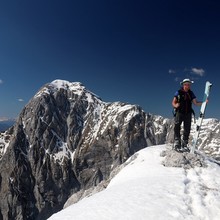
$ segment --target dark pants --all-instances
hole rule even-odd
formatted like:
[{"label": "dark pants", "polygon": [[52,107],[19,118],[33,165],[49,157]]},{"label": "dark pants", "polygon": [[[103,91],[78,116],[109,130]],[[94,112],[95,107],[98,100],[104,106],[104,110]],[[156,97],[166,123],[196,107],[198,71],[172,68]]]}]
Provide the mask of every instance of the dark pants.
[{"label": "dark pants", "polygon": [[183,138],[183,140],[187,145],[188,141],[191,128],[191,123],[192,113],[188,113],[184,114],[184,113],[177,112],[175,118],[174,135],[175,140],[179,140],[180,141],[181,139],[180,134],[181,126],[182,122],[184,127]]}]

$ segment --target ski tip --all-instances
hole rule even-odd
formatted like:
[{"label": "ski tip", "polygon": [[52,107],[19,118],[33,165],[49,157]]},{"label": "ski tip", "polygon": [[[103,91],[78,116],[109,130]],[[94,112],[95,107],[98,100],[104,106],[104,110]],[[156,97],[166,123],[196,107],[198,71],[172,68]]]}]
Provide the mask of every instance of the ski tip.
[{"label": "ski tip", "polygon": [[209,85],[207,86],[210,86],[211,88],[212,84],[212,83],[208,81],[205,83]]}]

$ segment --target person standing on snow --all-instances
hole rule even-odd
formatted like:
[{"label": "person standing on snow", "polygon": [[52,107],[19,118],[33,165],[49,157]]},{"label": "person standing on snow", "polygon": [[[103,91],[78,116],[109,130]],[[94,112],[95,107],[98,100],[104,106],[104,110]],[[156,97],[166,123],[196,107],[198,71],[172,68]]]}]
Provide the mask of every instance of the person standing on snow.
[{"label": "person standing on snow", "polygon": [[[174,115],[175,117],[174,122],[175,120],[174,133],[174,147],[176,151],[181,150],[181,148],[186,149],[187,147],[190,132],[191,128],[191,123],[192,115],[194,112],[192,108],[192,103],[197,106],[201,106],[203,102],[198,102],[195,95],[191,90],[190,88],[192,83],[195,83],[189,79],[185,79],[180,83],[181,85],[181,89],[176,92],[173,99],[172,104],[174,108],[175,113]],[[180,132],[182,122],[183,124],[183,129],[184,127],[182,142],[181,144],[181,137]]]}]

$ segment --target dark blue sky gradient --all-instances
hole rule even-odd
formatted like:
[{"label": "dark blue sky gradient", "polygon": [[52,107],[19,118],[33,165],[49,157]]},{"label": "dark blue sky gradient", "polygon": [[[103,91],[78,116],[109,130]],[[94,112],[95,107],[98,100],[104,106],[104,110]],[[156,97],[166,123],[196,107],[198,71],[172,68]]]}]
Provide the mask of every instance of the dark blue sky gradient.
[{"label": "dark blue sky gradient", "polygon": [[[186,77],[193,78],[195,82],[192,88],[198,99],[202,100],[205,81],[209,80],[214,83],[206,116],[220,119],[220,107],[219,103],[220,85],[220,3],[216,0],[198,1],[190,0],[169,0],[165,1],[129,0],[88,0],[76,1],[72,0],[58,1],[40,0],[36,1],[24,0],[0,1],[0,117],[16,117],[24,106],[37,91],[44,84],[56,79],[62,79],[70,81],[80,81],[89,89],[101,97],[105,101],[121,101],[142,106],[145,111],[171,118],[172,112],[171,101],[175,92],[179,87],[179,82]],[[24,99],[23,103],[17,99]]]}]

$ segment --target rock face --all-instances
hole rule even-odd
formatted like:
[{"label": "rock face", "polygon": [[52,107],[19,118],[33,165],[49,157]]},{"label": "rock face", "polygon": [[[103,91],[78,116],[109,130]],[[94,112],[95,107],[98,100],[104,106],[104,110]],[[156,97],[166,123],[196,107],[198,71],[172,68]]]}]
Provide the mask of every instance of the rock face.
[{"label": "rock face", "polygon": [[79,191],[88,189],[107,179],[112,171],[134,153],[142,148],[156,144],[161,144],[165,142],[170,125],[168,120],[158,116],[147,114],[138,106],[118,102],[112,103],[103,102],[99,97],[89,91],[80,83],[72,83],[60,80],[56,80],[41,88],[37,94],[32,98],[22,111],[15,125],[0,137],[0,219],[46,219],[52,214],[60,210],[70,195]]}]

